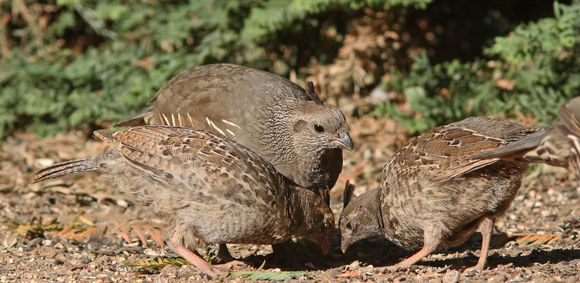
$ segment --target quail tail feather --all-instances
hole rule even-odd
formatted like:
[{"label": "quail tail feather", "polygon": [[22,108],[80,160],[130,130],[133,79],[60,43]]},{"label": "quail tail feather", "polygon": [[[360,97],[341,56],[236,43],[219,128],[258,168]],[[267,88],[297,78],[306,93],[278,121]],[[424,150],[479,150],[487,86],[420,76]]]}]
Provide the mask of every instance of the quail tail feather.
[{"label": "quail tail feather", "polygon": [[99,169],[98,165],[94,158],[87,158],[83,159],[80,159],[59,163],[49,167],[40,170],[34,173],[33,178],[33,182],[35,183],[47,180],[59,178],[64,176],[81,172],[85,172],[92,171]]},{"label": "quail tail feather", "polygon": [[517,160],[535,163],[546,163],[554,166],[565,167],[575,171],[575,174],[580,177],[580,96],[572,99],[562,106],[560,110],[560,118],[551,127],[538,129],[537,132],[532,133],[516,141],[497,149],[483,152],[473,157],[475,158],[486,159],[497,158],[507,160]]},{"label": "quail tail feather", "polygon": [[562,106],[560,110],[560,118],[554,123],[550,132],[542,141],[541,145],[537,147],[535,151],[529,153],[523,157],[533,161],[536,158],[557,166],[566,167],[570,170],[574,170],[574,172],[580,179],[580,96],[572,99]]},{"label": "quail tail feather", "polygon": [[148,117],[152,115],[153,109],[152,107],[148,107],[144,109],[139,113],[125,120],[119,122],[114,125],[116,127],[134,126],[138,126],[147,124],[147,121]]},{"label": "quail tail feather", "polygon": [[580,180],[580,97],[576,97],[571,100],[561,107],[560,114],[561,123],[566,127],[567,131],[566,135],[570,142],[571,146],[570,150],[574,153],[568,162],[569,163],[569,167],[573,167],[578,180]]}]

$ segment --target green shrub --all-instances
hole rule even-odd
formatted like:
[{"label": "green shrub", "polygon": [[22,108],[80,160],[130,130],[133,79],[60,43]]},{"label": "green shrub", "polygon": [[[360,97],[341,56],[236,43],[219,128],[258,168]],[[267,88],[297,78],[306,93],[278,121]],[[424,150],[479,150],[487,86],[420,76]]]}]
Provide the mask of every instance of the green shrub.
[{"label": "green shrub", "polygon": [[408,73],[396,72],[385,82],[387,88],[402,96],[411,106],[411,111],[403,111],[388,101],[375,108],[374,115],[379,116],[389,114],[401,121],[405,127],[415,133],[419,133],[438,125],[445,124],[475,115],[492,115],[504,118],[517,118],[518,111],[527,117],[536,118],[545,123],[551,121],[557,117],[559,107],[570,98],[580,94],[580,2],[576,1],[569,5],[554,3],[554,18],[547,18],[518,27],[507,37],[497,37],[494,44],[485,50],[486,58],[464,63],[455,60],[432,65],[428,57],[423,53],[414,57],[411,69]]},{"label": "green shrub", "polygon": [[[218,62],[232,62],[280,72],[285,75],[299,68],[298,52],[292,53],[290,58],[274,54],[281,53],[279,46],[300,46],[304,50],[316,50],[316,57],[335,53],[337,46],[324,47],[318,39],[322,35],[303,31],[314,30],[324,33],[323,26],[331,26],[349,19],[328,17],[327,14],[337,13],[354,17],[365,6],[384,8],[391,6],[425,7],[431,0],[323,0],[311,1],[249,0],[229,1],[221,0],[197,1],[159,0],[155,1],[65,0],[31,1],[0,1],[0,18],[9,19],[9,23],[0,23],[0,125],[0,138],[5,138],[12,130],[31,128],[41,135],[48,135],[74,128],[91,128],[124,118],[140,109],[165,82],[181,70],[196,65]],[[301,31],[300,40],[282,35]],[[328,41],[337,42],[342,38],[338,35]]]},{"label": "green shrub", "polygon": [[[273,71],[283,75],[296,71],[314,61],[325,65],[333,62],[347,32],[344,26],[349,20],[365,16],[361,11],[367,7],[378,10],[397,7],[403,16],[406,9],[424,9],[432,0],[294,0],[186,1],[182,0],[134,1],[59,0],[39,1],[0,1],[0,18],[10,20],[0,25],[0,138],[4,138],[15,129],[33,129],[41,135],[49,135],[75,128],[92,129],[122,119],[142,108],[150,97],[169,79],[183,69],[197,65],[218,62],[231,62]],[[387,87],[411,103],[411,111],[403,111],[388,102],[375,108],[375,115],[391,114],[413,131],[420,132],[439,124],[455,121],[470,115],[502,115],[514,119],[514,107],[526,115],[548,121],[555,117],[559,105],[578,92],[580,81],[578,47],[579,22],[578,1],[570,5],[555,4],[555,17],[518,27],[511,36],[497,38],[494,45],[486,49],[484,58],[465,63],[455,60],[433,65],[426,55],[415,56],[410,67],[400,66],[403,71],[393,72],[386,83]]]}]

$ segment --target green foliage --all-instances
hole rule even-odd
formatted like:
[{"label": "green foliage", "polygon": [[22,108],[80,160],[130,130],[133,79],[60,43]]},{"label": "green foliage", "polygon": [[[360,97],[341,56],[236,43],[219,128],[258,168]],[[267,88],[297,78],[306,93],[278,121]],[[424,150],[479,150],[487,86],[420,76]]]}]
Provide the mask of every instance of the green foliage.
[{"label": "green foliage", "polygon": [[[309,272],[305,271],[246,271],[242,272],[230,272],[230,276],[233,278],[238,278],[240,277],[251,280],[261,280],[280,281],[309,275]],[[156,257],[156,258],[145,260],[140,259],[134,264],[123,260],[122,264],[128,267],[135,268],[141,268],[153,270],[160,270],[169,264],[178,267],[190,264],[189,262],[182,258]]]},{"label": "green foliage", "polygon": [[8,67],[0,79],[2,90],[0,105],[1,109],[11,109],[0,116],[0,136],[6,135],[5,130],[15,125],[31,125],[36,132],[42,135],[52,134],[58,131],[63,131],[70,127],[80,127],[105,120],[118,120],[127,115],[127,110],[134,111],[145,103],[147,98],[144,94],[150,94],[168,78],[164,72],[171,63],[160,59],[156,63],[159,68],[148,70],[137,66],[138,58],[146,58],[142,50],[131,48],[122,51],[115,51],[91,49],[84,56],[80,56],[68,63],[60,58],[53,58],[53,60],[33,61],[22,54],[13,54],[12,59],[2,63]]},{"label": "green foliage", "polygon": [[571,54],[565,54],[577,46],[580,35],[578,31],[580,24],[578,17],[580,14],[580,6],[577,2],[571,6],[564,5],[554,2],[554,10],[555,18],[547,18],[531,24],[519,26],[514,32],[513,36],[496,38],[494,45],[485,51],[491,55],[498,55],[509,64],[516,66],[522,63],[526,64],[536,60],[536,65],[553,64],[554,57],[566,56]]},{"label": "green foliage", "polygon": [[[261,6],[254,8],[249,16],[245,21],[244,28],[242,32],[242,40],[249,42],[253,42],[267,37],[277,31],[291,28],[294,23],[306,21],[309,15],[340,9],[347,10],[358,10],[367,7],[378,9],[387,9],[390,7],[400,6],[405,7],[409,6],[419,8],[424,8],[433,0],[330,0],[272,0],[264,2]],[[313,22],[312,25],[319,25],[319,23]]]},{"label": "green foliage", "polygon": [[156,258],[148,260],[143,260],[139,259],[137,263],[130,263],[126,261],[121,262],[123,265],[134,268],[142,268],[146,269],[159,270],[163,269],[166,265],[172,265],[178,267],[190,264],[185,259],[181,258],[156,257]]},{"label": "green foliage", "polygon": [[230,272],[230,276],[233,278],[243,277],[243,278],[251,280],[264,280],[277,281],[286,280],[309,275],[309,272],[303,271],[254,271],[252,272]]},{"label": "green foliage", "polygon": [[570,98],[580,94],[580,1],[570,5],[554,4],[555,17],[543,19],[537,22],[519,26],[509,36],[496,38],[494,44],[485,50],[486,58],[464,63],[455,60],[432,65],[424,53],[414,57],[412,67],[409,73],[395,73],[386,83],[387,87],[401,95],[410,103],[411,111],[403,111],[390,102],[386,102],[375,109],[374,114],[378,116],[388,113],[402,122],[405,127],[415,133],[419,133],[438,125],[445,124],[475,115],[493,115],[505,118],[523,118],[514,116],[519,112],[527,117],[536,118],[542,122],[549,122],[557,117],[559,107]]},{"label": "green foliage", "polygon": [[[50,135],[73,128],[92,129],[126,117],[141,108],[166,81],[183,69],[198,65],[217,62],[230,62],[268,69],[276,65],[286,67],[277,69],[287,74],[289,70],[298,68],[297,52],[283,59],[270,53],[280,52],[278,46],[306,46],[300,48],[310,50],[319,43],[312,39],[320,35],[300,34],[304,30],[319,30],[326,18],[322,15],[336,11],[353,16],[367,4],[376,7],[407,6],[424,7],[432,0],[320,0],[314,1],[244,0],[234,1],[220,0],[198,1],[172,0],[144,1],[50,0],[38,1],[8,1],[0,2],[0,18],[10,20],[8,24],[0,23],[0,138],[5,138],[12,130],[31,128],[41,135]],[[278,37],[283,32],[295,32],[298,27],[299,39]],[[319,48],[317,54],[325,56],[334,52]],[[340,17],[340,23],[348,20]]]},{"label": "green foliage", "polygon": [[[230,62],[267,69],[285,75],[314,61],[325,64],[333,61],[346,33],[344,22],[364,16],[361,12],[366,7],[378,10],[394,7],[425,8],[432,0],[290,0],[191,1],[179,0],[140,1],[49,0],[40,5],[23,5],[24,1],[0,2],[0,17],[10,21],[0,27],[0,138],[6,137],[15,129],[34,129],[39,135],[49,135],[75,128],[91,129],[105,126],[138,111],[167,80],[187,67],[216,62]],[[393,72],[385,85],[410,103],[410,110],[388,102],[375,108],[375,116],[389,113],[414,132],[421,132],[434,126],[458,120],[470,115],[496,115],[514,118],[514,107],[524,115],[549,122],[556,116],[559,105],[579,92],[580,84],[580,42],[580,4],[576,1],[570,5],[554,4],[555,17],[519,26],[509,36],[496,38],[494,44],[484,51],[486,57],[468,62],[453,60],[434,65],[425,54],[414,56],[410,69],[402,65],[399,72]]]},{"label": "green foliage", "polygon": [[52,220],[50,223],[46,224],[43,223],[42,217],[37,218],[33,218],[30,222],[19,222],[11,221],[7,223],[7,227],[17,233],[25,235],[29,238],[45,237],[44,233],[48,231],[53,231],[57,230],[62,229],[61,225],[55,220]]}]

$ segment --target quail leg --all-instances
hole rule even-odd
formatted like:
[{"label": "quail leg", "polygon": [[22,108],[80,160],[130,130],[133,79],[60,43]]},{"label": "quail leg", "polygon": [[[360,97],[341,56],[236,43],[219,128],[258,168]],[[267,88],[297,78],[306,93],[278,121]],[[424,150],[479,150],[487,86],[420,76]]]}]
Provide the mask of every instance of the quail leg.
[{"label": "quail leg", "polygon": [[236,265],[249,265],[248,263],[242,260],[236,260],[230,253],[228,249],[226,244],[219,244],[217,257],[220,262],[223,262],[220,264],[214,265],[219,267],[228,268],[228,269]]},{"label": "quail leg", "polygon": [[130,235],[132,230],[137,234],[143,245],[143,246],[147,247],[147,243],[145,235],[146,234],[150,235],[152,239],[156,242],[162,247],[164,246],[164,242],[160,230],[166,229],[166,225],[154,224],[150,223],[146,221],[136,220],[128,220],[117,226],[113,231],[129,243],[132,241]]},{"label": "quail leg", "polygon": [[440,234],[439,232],[429,231],[426,230],[424,233],[424,244],[421,250],[416,253],[410,257],[402,261],[397,264],[383,268],[383,270],[391,271],[395,271],[407,268],[413,265],[422,259],[435,251],[441,243]]},{"label": "quail leg", "polygon": [[225,272],[213,266],[209,263],[201,258],[201,257],[183,245],[180,237],[174,236],[167,243],[170,248],[185,259],[190,263],[195,266],[202,272],[207,274],[213,277],[219,277],[225,274]]},{"label": "quail leg", "polygon": [[478,228],[482,236],[482,244],[479,259],[477,264],[469,269],[484,270],[487,259],[491,237],[493,232],[494,224],[494,220],[490,217],[484,217],[480,223]]},{"label": "quail leg", "polygon": [[219,244],[218,249],[217,258],[218,258],[220,262],[228,262],[234,260],[233,256],[230,253],[228,249],[226,244]]},{"label": "quail leg", "polygon": [[294,243],[291,239],[281,243],[272,244],[273,253],[278,259],[283,261],[284,263],[293,264],[297,262],[301,262],[305,260],[309,260],[313,256],[318,255],[318,251],[314,248],[312,243],[308,241],[302,239],[298,239],[298,244]]}]

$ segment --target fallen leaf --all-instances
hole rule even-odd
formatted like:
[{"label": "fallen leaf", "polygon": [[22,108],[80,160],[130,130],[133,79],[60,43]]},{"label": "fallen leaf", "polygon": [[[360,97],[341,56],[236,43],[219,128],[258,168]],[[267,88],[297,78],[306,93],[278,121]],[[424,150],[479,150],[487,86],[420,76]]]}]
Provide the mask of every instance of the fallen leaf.
[{"label": "fallen leaf", "polygon": [[230,275],[232,278],[243,277],[250,280],[266,280],[277,281],[290,279],[306,275],[309,275],[309,272],[303,271],[255,271],[253,272],[230,272]]}]

